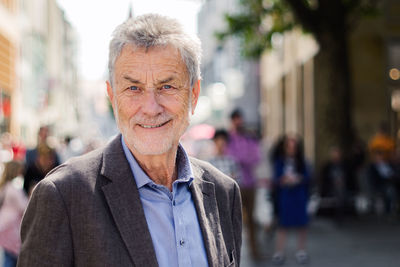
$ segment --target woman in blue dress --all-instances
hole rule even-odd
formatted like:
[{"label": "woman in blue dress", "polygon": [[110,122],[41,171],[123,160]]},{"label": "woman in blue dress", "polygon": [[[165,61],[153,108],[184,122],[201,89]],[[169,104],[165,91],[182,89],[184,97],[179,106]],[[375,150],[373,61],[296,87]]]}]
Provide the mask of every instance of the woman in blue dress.
[{"label": "woman in blue dress", "polygon": [[309,220],[307,212],[307,202],[308,202],[310,174],[304,157],[301,139],[295,136],[285,135],[281,139],[277,144],[272,154],[274,191],[276,213],[278,220],[278,227],[276,239],[276,246],[275,253],[272,260],[276,264],[283,264],[285,259],[284,252],[286,243],[288,229],[295,228],[298,236],[296,259],[301,264],[308,262],[308,255],[306,251],[307,227]]}]

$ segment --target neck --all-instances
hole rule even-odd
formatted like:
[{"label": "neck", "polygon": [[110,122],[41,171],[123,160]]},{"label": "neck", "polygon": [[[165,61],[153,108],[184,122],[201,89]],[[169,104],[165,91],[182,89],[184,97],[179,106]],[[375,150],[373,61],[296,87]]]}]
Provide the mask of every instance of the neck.
[{"label": "neck", "polygon": [[221,150],[223,151],[220,150],[219,151],[218,150],[216,154],[219,156],[224,156],[225,155],[225,151]]},{"label": "neck", "polygon": [[172,183],[176,180],[177,176],[176,162],[177,150],[169,151],[164,154],[158,155],[145,155],[137,153],[134,149],[130,149],[136,160],[140,166],[143,170],[149,177],[154,183],[166,186],[172,192]]}]

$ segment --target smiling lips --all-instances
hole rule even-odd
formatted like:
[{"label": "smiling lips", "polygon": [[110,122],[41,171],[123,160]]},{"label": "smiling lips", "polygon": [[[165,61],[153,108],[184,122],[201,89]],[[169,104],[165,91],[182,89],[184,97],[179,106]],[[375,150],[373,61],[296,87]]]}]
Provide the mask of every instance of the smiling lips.
[{"label": "smiling lips", "polygon": [[139,124],[138,125],[143,128],[148,129],[158,128],[163,126],[167,124],[167,123],[171,121],[172,120],[169,120],[165,122],[157,125],[153,125]]}]

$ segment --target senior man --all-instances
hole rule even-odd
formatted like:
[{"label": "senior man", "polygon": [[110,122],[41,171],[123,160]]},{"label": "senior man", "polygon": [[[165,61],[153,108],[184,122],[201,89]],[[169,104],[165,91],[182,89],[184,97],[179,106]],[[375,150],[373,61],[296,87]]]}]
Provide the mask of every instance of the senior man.
[{"label": "senior man", "polygon": [[107,90],[121,134],[103,148],[71,160],[52,171],[35,189],[23,220],[21,232],[22,247],[17,266],[137,266],[141,267],[156,266],[174,267],[179,266],[239,266],[241,243],[241,202],[239,189],[235,182],[207,163],[188,157],[179,140],[189,124],[190,117],[194,112],[200,92],[200,60],[201,52],[199,40],[183,32],[182,27],[176,20],[159,15],[149,14],[128,20],[116,29],[110,44],[109,65],[110,79],[107,83]]}]

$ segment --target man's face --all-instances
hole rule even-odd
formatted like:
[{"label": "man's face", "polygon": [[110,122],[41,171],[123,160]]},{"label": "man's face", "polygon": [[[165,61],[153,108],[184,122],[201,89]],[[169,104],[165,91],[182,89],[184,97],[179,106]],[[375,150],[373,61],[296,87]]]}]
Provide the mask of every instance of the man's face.
[{"label": "man's face", "polygon": [[126,45],[117,59],[114,68],[114,88],[107,82],[107,91],[112,103],[117,122],[125,141],[130,149],[140,154],[147,155],[156,155],[163,154],[172,149],[176,149],[180,138],[186,129],[189,123],[190,114],[194,112],[200,90],[200,80],[191,88],[186,67],[178,51],[171,46],[146,49]]},{"label": "man's face", "polygon": [[232,119],[232,124],[234,129],[239,130],[243,130],[243,120],[241,116],[237,116],[233,118]]},{"label": "man's face", "polygon": [[45,142],[48,136],[49,132],[49,131],[47,127],[41,127],[39,130],[38,137],[39,135],[39,142]]},{"label": "man's face", "polygon": [[227,144],[227,140],[225,138],[221,137],[217,137],[214,141],[216,150],[219,155],[221,155],[225,154]]}]

